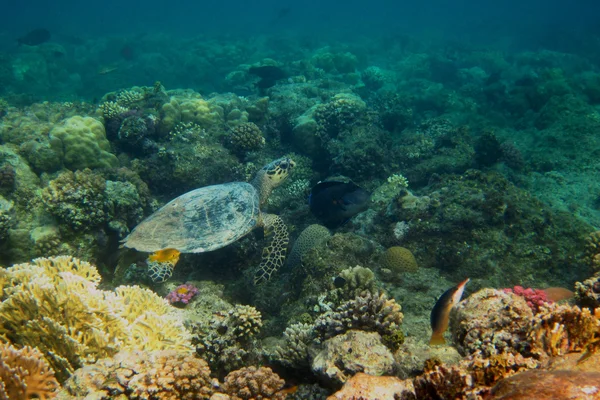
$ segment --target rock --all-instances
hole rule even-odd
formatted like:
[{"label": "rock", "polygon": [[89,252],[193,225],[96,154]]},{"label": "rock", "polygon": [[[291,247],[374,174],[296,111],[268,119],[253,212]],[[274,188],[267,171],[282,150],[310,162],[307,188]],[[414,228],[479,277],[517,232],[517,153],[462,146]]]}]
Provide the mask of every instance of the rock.
[{"label": "rock", "polygon": [[330,396],[327,400],[352,400],[356,399],[367,400],[400,399],[415,399],[414,390],[411,380],[400,380],[399,378],[391,376],[375,376],[363,373],[357,373],[345,383],[342,389]]},{"label": "rock", "polygon": [[527,400],[531,399],[542,400],[560,399],[595,400],[600,399],[600,373],[596,372],[568,371],[553,371],[532,370],[519,373],[511,377],[501,380],[492,390],[490,400],[500,400],[504,399],[519,400]]},{"label": "rock", "polygon": [[381,341],[381,337],[378,333],[352,330],[325,341],[321,349],[312,360],[312,371],[327,383],[333,386],[338,386],[347,381],[350,377],[359,372],[363,372],[373,375],[380,375],[389,374],[393,371],[394,359],[392,353]]}]

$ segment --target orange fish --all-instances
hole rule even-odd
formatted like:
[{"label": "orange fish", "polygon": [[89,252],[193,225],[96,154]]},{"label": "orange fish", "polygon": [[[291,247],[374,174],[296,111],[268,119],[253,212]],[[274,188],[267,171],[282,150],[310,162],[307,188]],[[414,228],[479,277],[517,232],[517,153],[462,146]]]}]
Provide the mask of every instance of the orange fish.
[{"label": "orange fish", "polygon": [[573,292],[565,288],[559,287],[549,287],[551,288],[542,289],[546,294],[548,298],[554,302],[558,302],[562,300],[568,299],[574,296]]},{"label": "orange fish", "polygon": [[430,345],[440,345],[446,343],[443,334],[446,330],[449,324],[449,317],[451,309],[459,302],[463,294],[466,285],[470,279],[468,278],[457,285],[447,290],[437,301],[433,308],[430,316],[430,320],[432,331],[432,335],[430,341]]},{"label": "orange fish", "polygon": [[296,393],[298,386],[296,385],[282,389],[279,393],[281,394],[285,394],[287,395]]},{"label": "orange fish", "polygon": [[148,261],[152,261],[162,263],[168,263],[174,265],[178,262],[181,252],[176,249],[170,248],[159,250],[153,253],[148,257]]}]

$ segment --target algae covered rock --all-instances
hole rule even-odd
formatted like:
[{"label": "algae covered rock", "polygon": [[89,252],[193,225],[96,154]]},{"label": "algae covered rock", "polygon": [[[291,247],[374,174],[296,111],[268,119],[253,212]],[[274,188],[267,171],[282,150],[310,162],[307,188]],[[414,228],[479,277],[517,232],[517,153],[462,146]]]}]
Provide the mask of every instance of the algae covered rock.
[{"label": "algae covered rock", "polygon": [[[119,164],[116,156],[110,152],[110,144],[106,138],[105,129],[101,122],[93,118],[89,117],[74,116],[64,120],[53,128],[50,132],[50,137],[59,139],[62,147],[62,154],[63,162],[66,168],[73,170],[88,168],[106,168],[115,167]],[[56,141],[53,146],[57,146]]]},{"label": "algae covered rock", "polygon": [[312,360],[312,371],[325,381],[333,385],[339,385],[347,381],[350,377],[359,372],[363,372],[374,375],[391,374],[393,370],[394,358],[390,350],[381,342],[381,337],[378,333],[352,330],[344,334],[336,336],[324,342],[323,348]]}]

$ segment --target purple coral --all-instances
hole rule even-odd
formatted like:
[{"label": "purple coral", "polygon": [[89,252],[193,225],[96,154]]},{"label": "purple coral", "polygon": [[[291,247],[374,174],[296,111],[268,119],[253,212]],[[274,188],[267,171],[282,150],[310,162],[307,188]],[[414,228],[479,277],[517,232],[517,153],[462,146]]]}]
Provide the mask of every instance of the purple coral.
[{"label": "purple coral", "polygon": [[197,288],[191,284],[186,284],[179,285],[179,286],[169,293],[165,298],[172,304],[180,303],[183,304],[188,304],[192,298],[198,294],[199,292],[198,288]]},{"label": "purple coral", "polygon": [[507,288],[502,291],[509,293],[513,293],[524,298],[531,309],[536,313],[540,311],[540,307],[544,305],[553,303],[552,299],[549,299],[545,291],[537,289],[528,288],[526,289],[521,286],[516,286],[513,288]]}]

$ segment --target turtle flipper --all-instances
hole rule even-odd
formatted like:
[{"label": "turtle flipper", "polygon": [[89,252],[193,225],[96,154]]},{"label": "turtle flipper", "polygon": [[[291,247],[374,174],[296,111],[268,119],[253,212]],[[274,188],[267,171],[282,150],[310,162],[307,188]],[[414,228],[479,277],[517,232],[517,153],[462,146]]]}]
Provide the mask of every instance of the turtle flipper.
[{"label": "turtle flipper", "polygon": [[265,282],[269,280],[272,274],[282,267],[285,263],[287,248],[289,241],[289,234],[286,225],[279,216],[271,214],[262,214],[263,226],[266,234],[273,234],[271,241],[263,250],[262,255],[262,259],[254,278],[254,284],[257,285]]}]

